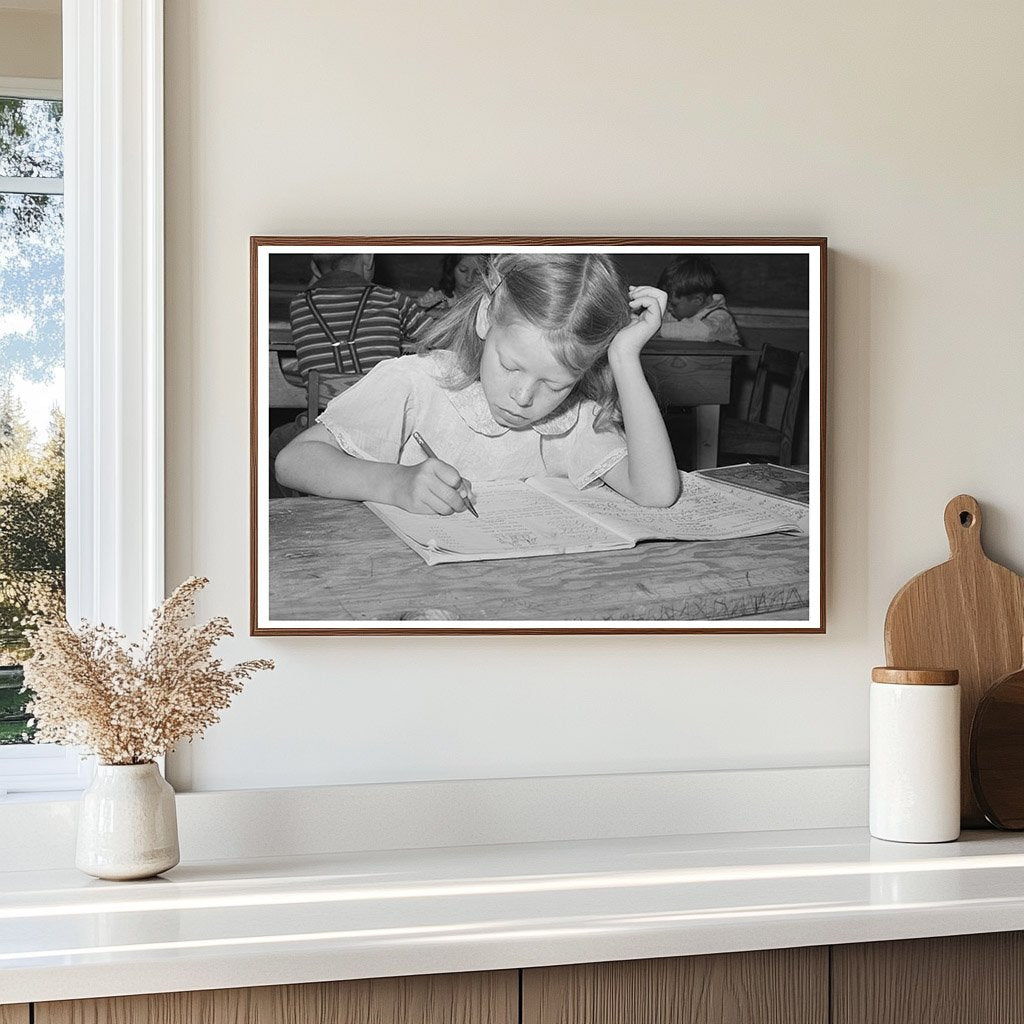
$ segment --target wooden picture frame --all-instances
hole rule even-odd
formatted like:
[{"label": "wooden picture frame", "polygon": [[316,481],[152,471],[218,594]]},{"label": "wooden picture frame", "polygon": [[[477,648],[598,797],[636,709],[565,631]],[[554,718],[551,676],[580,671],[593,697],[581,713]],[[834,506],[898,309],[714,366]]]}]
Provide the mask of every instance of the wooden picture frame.
[{"label": "wooden picture frame", "polygon": [[[250,239],[251,354],[250,421],[250,627],[252,635],[759,633],[825,633],[825,484],[827,243],[825,238],[256,236]],[[653,338],[643,350],[642,365],[665,418],[680,465],[704,471],[721,464],[739,467],[684,478],[684,497],[713,488],[715,509],[749,504],[753,516],[792,517],[805,530],[726,540],[642,542],[616,550],[427,564],[436,541],[419,552],[361,502],[298,494],[281,485],[271,467],[283,438],[290,438],[324,408],[323,380],[333,374],[309,369],[312,335],[343,372],[326,390],[351,386],[350,341],[316,313],[345,293],[333,276],[372,262],[373,295],[418,311],[434,297],[444,256],[464,274],[498,253],[605,253],[628,284],[650,284],[671,261],[675,276],[709,264],[726,287],[724,303],[715,289],[695,308],[682,296],[669,308],[681,311],[675,332],[716,331],[731,318],[741,342]],[[719,438],[743,445],[759,394],[771,441],[780,415],[789,421],[781,459],[717,451]],[[334,405],[330,423],[350,409],[351,395]],[[707,519],[708,530],[727,522],[716,513]],[[421,361],[389,366],[417,372]],[[359,398],[368,401],[364,367]],[[443,522],[469,523],[467,512]],[[793,468],[765,466],[788,458]]]}]

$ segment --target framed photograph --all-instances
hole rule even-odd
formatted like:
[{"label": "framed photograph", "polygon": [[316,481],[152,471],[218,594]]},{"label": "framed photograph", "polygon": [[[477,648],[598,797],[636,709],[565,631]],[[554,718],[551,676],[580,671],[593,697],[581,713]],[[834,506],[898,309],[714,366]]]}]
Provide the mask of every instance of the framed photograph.
[{"label": "framed photograph", "polygon": [[251,238],[251,630],[253,635],[549,633],[817,633],[825,632],[825,548],[826,240],[822,238],[255,237]]}]

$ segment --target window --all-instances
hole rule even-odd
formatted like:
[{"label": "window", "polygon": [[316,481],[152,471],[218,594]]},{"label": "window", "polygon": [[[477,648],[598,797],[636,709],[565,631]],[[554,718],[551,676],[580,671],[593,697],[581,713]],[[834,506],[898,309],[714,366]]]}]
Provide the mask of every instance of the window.
[{"label": "window", "polygon": [[77,757],[52,746],[25,746],[32,733],[19,664],[30,652],[30,640],[24,629],[25,616],[42,602],[63,605],[65,585],[64,430],[64,274],[63,111],[59,83],[0,83],[0,774],[4,788],[34,789],[33,781],[72,787],[81,783]]},{"label": "window", "polygon": [[19,663],[30,651],[24,628],[24,616],[41,600],[63,603],[65,579],[64,481],[64,287],[63,112],[58,83],[0,83],[0,785],[5,789],[78,788],[84,775],[76,754],[48,745],[25,745],[32,737]]},{"label": "window", "polygon": [[[63,198],[46,202],[64,207],[64,342],[66,409],[66,546],[65,579],[68,616],[113,624],[131,635],[139,634],[146,615],[164,595],[163,562],[163,115],[162,0],[107,0],[102,4],[72,2],[63,6],[63,163],[67,170]],[[0,745],[0,792],[61,792],[81,787],[90,768],[75,752],[32,744]],[[60,82],[36,93],[39,82],[0,80],[0,97],[61,100]],[[23,190],[0,188],[9,194],[61,196],[51,164],[49,174],[4,174],[4,185],[13,177],[34,179]]]}]

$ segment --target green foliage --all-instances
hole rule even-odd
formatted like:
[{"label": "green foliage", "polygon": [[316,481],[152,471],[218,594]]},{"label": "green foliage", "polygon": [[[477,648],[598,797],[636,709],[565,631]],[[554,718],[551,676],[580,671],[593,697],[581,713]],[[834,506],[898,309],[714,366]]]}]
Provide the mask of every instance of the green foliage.
[{"label": "green foliage", "polygon": [[21,692],[23,681],[23,673],[19,666],[0,667],[0,744],[22,743],[31,738],[35,730],[34,725],[28,726],[29,717],[24,707],[27,695]]},{"label": "green foliage", "polygon": [[55,409],[48,438],[41,447],[35,446],[18,399],[8,390],[0,395],[0,664],[22,661],[30,652],[30,641],[24,620],[39,608],[62,607],[65,581],[65,542],[64,419]]}]

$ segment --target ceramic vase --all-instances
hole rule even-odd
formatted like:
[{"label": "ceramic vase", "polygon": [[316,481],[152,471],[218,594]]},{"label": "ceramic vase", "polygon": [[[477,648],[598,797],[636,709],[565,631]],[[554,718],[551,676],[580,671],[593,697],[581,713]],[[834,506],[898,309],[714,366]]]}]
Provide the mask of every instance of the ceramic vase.
[{"label": "ceramic vase", "polygon": [[180,861],[174,791],[161,775],[156,763],[150,762],[138,765],[97,765],[93,781],[81,797],[75,865],[82,871],[98,878],[113,880],[127,880],[151,877],[169,869]]}]

